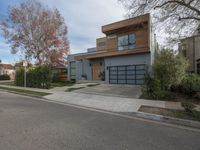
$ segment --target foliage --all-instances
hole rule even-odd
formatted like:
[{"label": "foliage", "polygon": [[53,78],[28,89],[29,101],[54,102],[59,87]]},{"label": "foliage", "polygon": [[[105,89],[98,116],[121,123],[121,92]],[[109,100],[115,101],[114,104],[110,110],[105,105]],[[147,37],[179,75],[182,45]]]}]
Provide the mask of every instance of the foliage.
[{"label": "foliage", "polygon": [[149,98],[155,99],[157,100],[165,98],[166,94],[167,93],[163,90],[162,90],[161,86],[161,82],[158,79],[150,77],[151,76],[147,75],[145,77],[145,83],[144,87],[143,92],[147,94]]},{"label": "foliage", "polygon": [[158,32],[159,34],[160,30],[161,30],[168,34],[170,38],[168,40],[168,44],[174,44],[180,39],[186,36],[190,36],[196,30],[199,25],[200,21],[200,1],[198,0],[118,0],[124,5],[127,10],[127,16],[132,17],[140,15],[147,13],[152,13],[153,15],[153,20],[155,28]]},{"label": "foliage", "polygon": [[200,76],[196,74],[190,74],[186,75],[183,79],[181,83],[181,88],[183,93],[184,91],[184,93],[189,95],[191,96],[199,93],[197,92],[200,92]]},{"label": "foliage", "polygon": [[186,112],[191,113],[192,113],[195,107],[196,107],[193,103],[189,102],[182,102],[181,105],[185,110]]},{"label": "foliage", "polygon": [[40,2],[31,0],[27,0],[18,5],[12,5],[8,11],[8,18],[0,22],[0,27],[3,32],[3,34],[7,41],[10,45],[12,49],[12,53],[16,53],[21,50],[25,56],[27,60],[33,59],[34,58],[38,64],[49,64],[53,66],[64,63],[64,56],[68,54],[69,48],[69,43],[67,39],[67,27],[65,24],[64,19],[61,15],[57,9],[49,9],[48,7],[44,7]]},{"label": "foliage", "polygon": [[153,75],[150,76],[147,72],[145,78],[144,92],[146,92],[148,96],[149,97],[155,99],[163,99],[167,97],[168,96],[168,92],[172,86],[175,86],[180,84],[185,75],[187,66],[188,66],[187,60],[182,56],[180,55],[175,55],[173,51],[168,49],[164,49],[160,51],[159,51],[155,54],[155,58],[154,63],[152,67]]},{"label": "foliage", "polygon": [[82,74],[81,77],[85,80],[87,80],[87,75],[86,74]]},{"label": "foliage", "polygon": [[6,74],[2,75],[0,75],[0,80],[10,80],[10,76]]},{"label": "foliage", "polygon": [[105,81],[105,71],[102,71],[101,73],[100,71],[99,78],[101,78],[102,81]]},{"label": "foliage", "polygon": [[181,55],[180,54],[176,55],[175,55],[173,51],[168,49],[162,49],[155,54],[155,60],[153,66],[153,77],[160,81],[160,85],[162,90],[167,90],[173,85],[178,85],[182,80],[186,72],[186,71],[188,64],[187,60]]},{"label": "foliage", "polygon": [[[37,66],[38,67],[28,69],[27,74],[26,83],[27,87],[42,88],[50,88],[51,78],[51,70],[48,66],[44,65],[41,65]],[[16,72],[16,79],[15,84],[18,86],[24,86],[24,69],[22,68],[18,68]]]}]

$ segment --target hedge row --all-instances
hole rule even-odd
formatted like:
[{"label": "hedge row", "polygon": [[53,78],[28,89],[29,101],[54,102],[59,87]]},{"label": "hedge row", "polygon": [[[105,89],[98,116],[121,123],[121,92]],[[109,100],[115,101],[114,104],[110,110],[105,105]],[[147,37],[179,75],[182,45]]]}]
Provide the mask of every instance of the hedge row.
[{"label": "hedge row", "polygon": [[[47,66],[45,65],[42,65],[38,66],[34,68],[29,68],[26,73],[26,85],[27,87],[40,88],[47,88],[47,90],[50,86],[51,81],[52,77],[51,69]],[[16,72],[16,79],[15,84],[18,86],[24,86],[24,68],[18,68]]]},{"label": "hedge row", "polygon": [[6,74],[2,75],[0,75],[0,80],[10,80],[10,76]]}]

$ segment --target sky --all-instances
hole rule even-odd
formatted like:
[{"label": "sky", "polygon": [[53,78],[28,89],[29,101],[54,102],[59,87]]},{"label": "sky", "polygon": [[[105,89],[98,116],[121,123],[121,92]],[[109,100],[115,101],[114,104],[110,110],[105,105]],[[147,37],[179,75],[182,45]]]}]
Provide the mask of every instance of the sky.
[{"label": "sky", "polygon": [[[105,36],[101,32],[101,26],[107,24],[124,19],[126,12],[122,5],[116,0],[39,0],[45,5],[51,8],[57,8],[60,12],[62,16],[63,16],[68,27],[68,39],[70,43],[70,50],[72,54],[82,52],[86,52],[87,48],[95,47],[96,43],[96,38]],[[14,63],[19,60],[24,58],[21,54],[16,54],[14,55],[10,53],[10,48],[8,44],[7,44],[2,36],[0,36],[0,58],[3,63]],[[0,20],[7,15],[7,9],[9,5],[17,5],[23,0],[0,0]]]}]

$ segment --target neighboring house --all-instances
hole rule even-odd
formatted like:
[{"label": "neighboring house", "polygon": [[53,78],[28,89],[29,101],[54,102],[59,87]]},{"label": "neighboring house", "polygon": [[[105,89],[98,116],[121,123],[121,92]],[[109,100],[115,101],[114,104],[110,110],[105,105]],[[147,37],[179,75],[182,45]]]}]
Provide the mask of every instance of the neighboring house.
[{"label": "neighboring house", "polygon": [[0,75],[4,75],[5,74],[9,75],[11,80],[14,80],[15,78],[15,70],[14,66],[13,66],[10,64],[0,64]]},{"label": "neighboring house", "polygon": [[180,44],[179,45],[179,52],[181,53],[188,59],[189,63],[188,71],[190,72],[194,72],[200,74],[200,34],[197,34],[195,31],[195,35],[191,37],[183,39],[182,39]]},{"label": "neighboring house", "polygon": [[151,38],[152,40],[150,15],[148,14],[124,20],[110,24],[102,26],[102,32],[107,36],[105,37],[96,39],[96,47],[87,50],[89,51],[85,53],[76,54],[68,56],[68,80],[74,80],[78,81],[84,79],[90,81],[99,81],[103,80],[105,83],[118,84],[144,84],[144,76],[146,69],[150,71],[153,60],[153,55]]}]

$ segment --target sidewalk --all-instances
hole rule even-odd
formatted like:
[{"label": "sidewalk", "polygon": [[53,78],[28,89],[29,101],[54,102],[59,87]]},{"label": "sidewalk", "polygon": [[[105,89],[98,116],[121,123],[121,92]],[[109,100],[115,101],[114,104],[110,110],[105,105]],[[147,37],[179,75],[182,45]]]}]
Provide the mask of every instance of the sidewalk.
[{"label": "sidewalk", "polygon": [[93,108],[103,110],[114,112],[138,112],[138,110],[142,105],[149,106],[172,109],[183,109],[181,106],[180,102],[172,102],[164,101],[152,100],[148,100],[132,98],[127,98],[117,97],[98,95],[90,94],[86,94],[74,92],[64,92],[66,89],[66,87],[59,87],[52,89],[46,89],[28,88],[12,86],[4,85],[0,85],[2,87],[22,89],[30,90],[39,92],[43,92],[52,93],[51,95],[44,96],[44,98],[53,101],[76,105],[81,106]]}]

